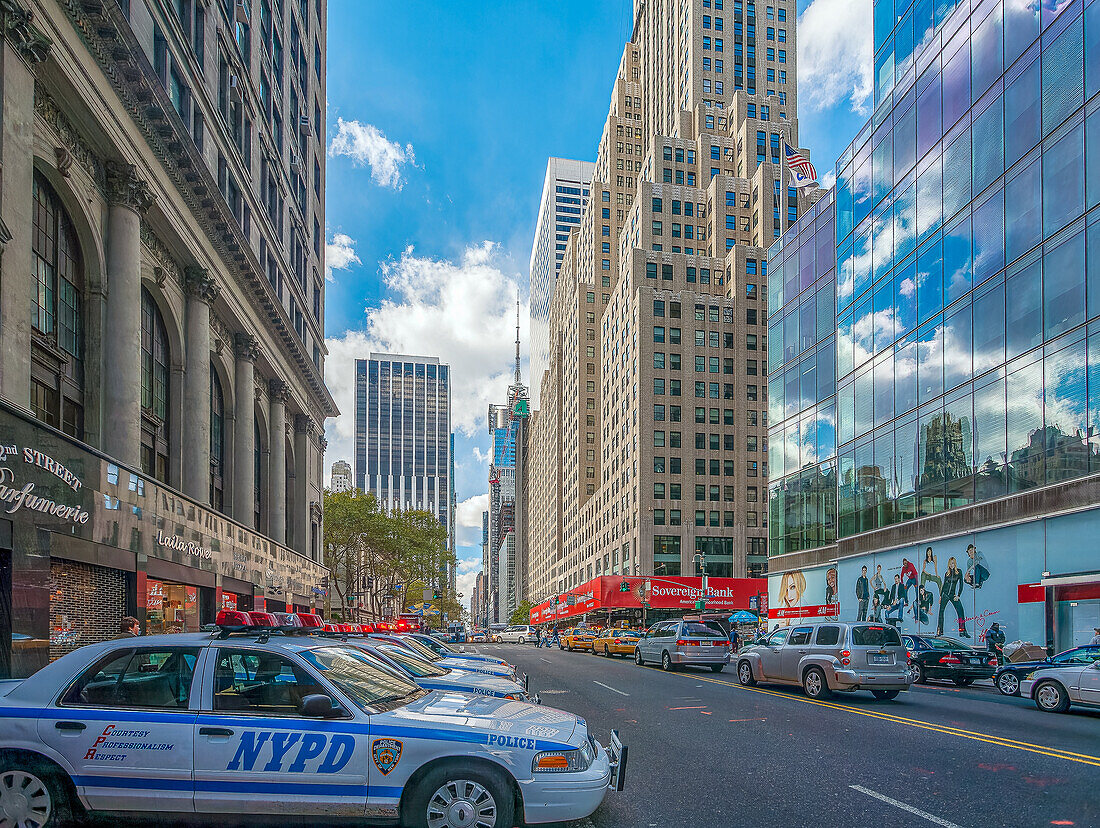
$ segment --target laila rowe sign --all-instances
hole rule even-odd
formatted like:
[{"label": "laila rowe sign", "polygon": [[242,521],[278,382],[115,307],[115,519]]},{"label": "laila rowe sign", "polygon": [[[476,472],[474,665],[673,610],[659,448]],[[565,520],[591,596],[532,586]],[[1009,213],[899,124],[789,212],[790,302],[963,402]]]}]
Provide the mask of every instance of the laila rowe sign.
[{"label": "laila rowe sign", "polygon": [[6,514],[15,514],[21,510],[32,511],[50,515],[64,521],[79,525],[87,525],[92,516],[81,506],[66,505],[47,497],[35,495],[36,484],[30,481],[20,484],[18,470],[29,465],[43,469],[58,478],[75,493],[83,487],[83,482],[63,464],[52,457],[34,448],[8,445],[0,447],[0,507]]}]

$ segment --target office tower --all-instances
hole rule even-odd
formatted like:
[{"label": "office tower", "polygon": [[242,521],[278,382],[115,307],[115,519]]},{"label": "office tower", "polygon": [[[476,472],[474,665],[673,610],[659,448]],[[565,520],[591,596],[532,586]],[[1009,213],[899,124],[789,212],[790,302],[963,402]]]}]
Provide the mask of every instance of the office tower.
[{"label": "office tower", "polygon": [[[0,587],[0,640],[68,641],[14,660],[7,644],[0,645],[0,675],[34,669],[73,646],[115,635],[121,615],[136,614],[144,632],[200,628],[221,607],[308,606],[320,577],[323,421],[338,412],[324,384],[324,132],[326,3],[200,2],[12,3],[3,4],[3,100],[0,311],[0,434],[5,442],[41,449],[83,481],[69,494],[88,499],[89,519],[77,527],[16,516],[10,574]],[[91,619],[77,606],[82,589],[101,597],[100,619]],[[34,467],[19,470],[18,480],[45,488]],[[195,554],[164,544],[184,541]]]},{"label": "office tower", "polygon": [[711,576],[759,575],[766,566],[766,516],[762,499],[767,480],[765,380],[766,248],[814,197],[792,188],[781,156],[784,142],[797,147],[794,5],[697,0],[682,4],[636,2],[633,32],[621,59],[593,173],[590,202],[566,247],[550,313],[549,366],[541,378],[540,408],[532,426],[531,543],[529,571],[535,601],[604,574],[693,575],[696,556]]},{"label": "office tower", "polygon": [[549,319],[550,307],[569,232],[580,224],[582,213],[589,200],[589,185],[594,167],[591,162],[552,157],[548,159],[532,248],[529,273],[530,285],[531,375],[536,386],[549,361]]},{"label": "office tower", "polygon": [[330,488],[332,492],[345,492],[350,491],[354,488],[352,480],[352,467],[347,461],[341,460],[334,462],[331,471],[331,477]]},{"label": "office tower", "polygon": [[[452,505],[450,402],[450,369],[436,358],[372,353],[369,358],[356,360],[355,479],[357,488],[375,493],[381,506],[388,510],[424,510],[436,515],[450,536]],[[450,579],[450,573],[441,573],[441,578]]]},{"label": "office tower", "polygon": [[[1095,334],[1100,295],[1091,263],[1100,257],[1100,185],[1088,135],[1100,134],[1094,42],[1100,35],[1100,18],[1075,3],[1040,8],[1022,4],[916,4],[909,11],[882,0],[875,2],[876,112],[836,162],[837,186],[770,249],[769,381],[771,470],[769,568],[772,613],[829,604],[829,615],[846,619],[881,617],[908,632],[938,632],[979,641],[994,620],[1014,638],[1060,650],[1087,642],[1100,618],[1095,552],[1089,542],[1100,525],[1092,474],[1100,467],[1091,382],[1100,360]],[[900,575],[904,600],[875,604],[879,574],[888,590]]]}]

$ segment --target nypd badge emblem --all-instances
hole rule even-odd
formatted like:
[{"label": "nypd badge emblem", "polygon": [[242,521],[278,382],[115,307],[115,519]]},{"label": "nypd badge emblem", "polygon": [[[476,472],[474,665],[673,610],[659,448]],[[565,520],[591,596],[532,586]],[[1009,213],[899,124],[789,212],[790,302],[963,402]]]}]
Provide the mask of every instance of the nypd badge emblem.
[{"label": "nypd badge emblem", "polygon": [[399,762],[402,751],[402,742],[397,739],[376,739],[372,744],[373,761],[383,775],[388,775]]}]

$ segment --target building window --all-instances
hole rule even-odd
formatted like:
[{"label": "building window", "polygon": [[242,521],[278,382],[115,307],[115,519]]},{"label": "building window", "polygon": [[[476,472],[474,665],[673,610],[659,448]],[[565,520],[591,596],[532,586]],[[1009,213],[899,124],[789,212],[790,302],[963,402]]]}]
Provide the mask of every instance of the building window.
[{"label": "building window", "polygon": [[36,335],[51,347],[51,352],[62,352],[65,362],[55,370],[39,363],[56,364],[56,357],[50,360],[32,360],[32,408],[37,418],[79,439],[83,438],[83,303],[84,272],[82,255],[72,222],[56,193],[42,175],[35,173],[32,180],[33,216],[32,261],[35,294],[32,307],[32,326]]},{"label": "building window", "polygon": [[147,289],[142,288],[141,299],[141,404],[142,410],[141,463],[143,472],[163,482],[168,483],[169,464],[168,449],[169,419],[169,374],[170,358],[167,334],[163,319],[154,299]]},{"label": "building window", "polygon": [[224,399],[220,379],[212,363],[210,369],[210,427],[211,435],[210,458],[210,504],[215,510],[224,511],[223,483],[224,473]]}]

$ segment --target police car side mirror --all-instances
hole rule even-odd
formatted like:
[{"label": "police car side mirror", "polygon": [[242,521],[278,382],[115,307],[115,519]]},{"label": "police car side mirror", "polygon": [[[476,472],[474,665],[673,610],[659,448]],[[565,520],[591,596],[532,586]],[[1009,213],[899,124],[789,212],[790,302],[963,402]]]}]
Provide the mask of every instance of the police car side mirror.
[{"label": "police car side mirror", "polygon": [[300,705],[299,711],[302,716],[314,718],[333,718],[343,716],[342,711],[333,704],[332,698],[324,694],[311,694],[304,697]]}]

